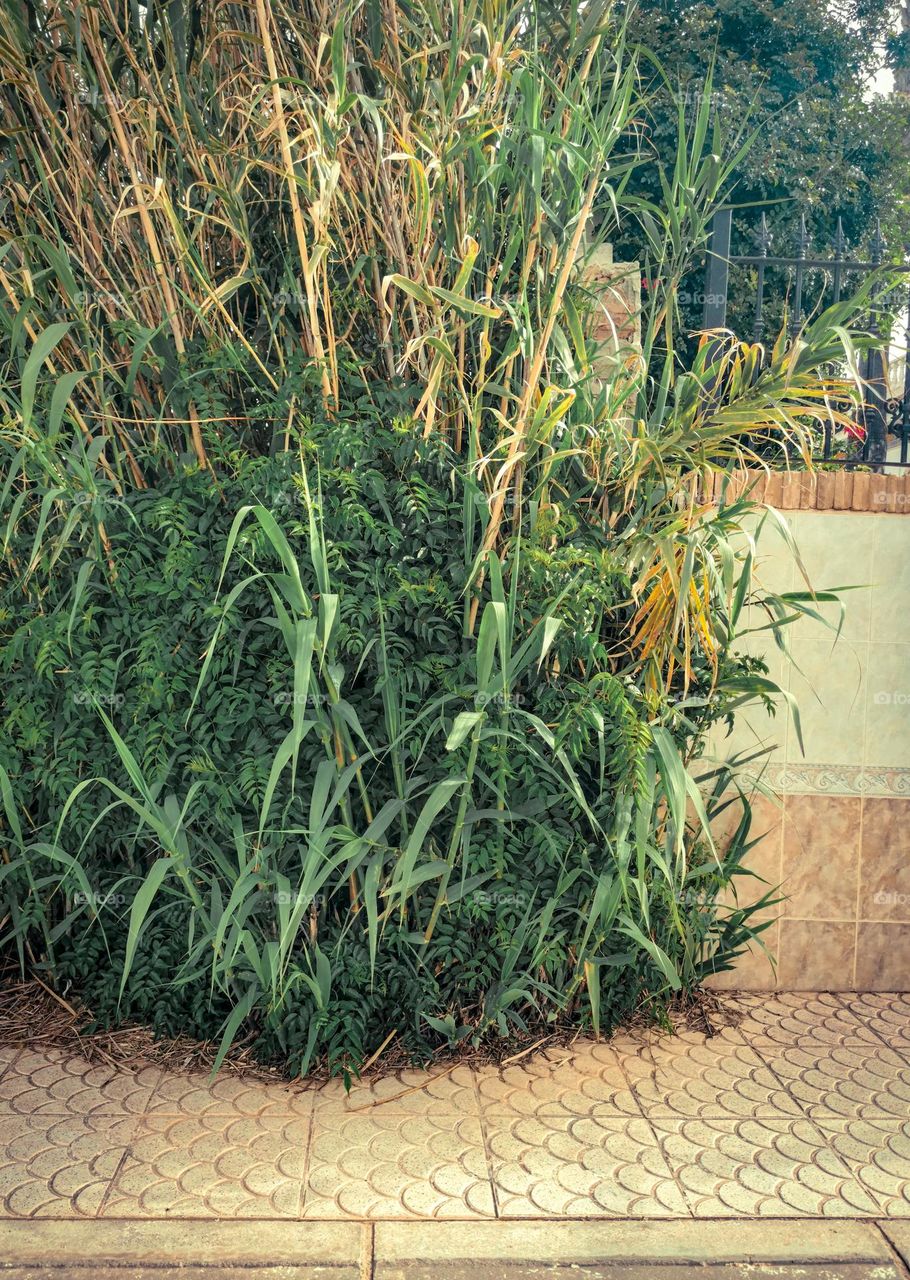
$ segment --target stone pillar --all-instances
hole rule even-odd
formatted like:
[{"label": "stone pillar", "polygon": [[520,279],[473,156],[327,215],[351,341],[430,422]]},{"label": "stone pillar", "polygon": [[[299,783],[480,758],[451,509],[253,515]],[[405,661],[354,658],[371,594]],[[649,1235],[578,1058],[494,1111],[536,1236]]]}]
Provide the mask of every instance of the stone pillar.
[{"label": "stone pillar", "polygon": [[598,347],[593,363],[594,373],[605,381],[615,376],[616,369],[641,356],[641,272],[639,263],[615,263],[611,244],[605,244],[593,250],[586,258],[584,268],[584,282],[596,297],[591,334]]}]

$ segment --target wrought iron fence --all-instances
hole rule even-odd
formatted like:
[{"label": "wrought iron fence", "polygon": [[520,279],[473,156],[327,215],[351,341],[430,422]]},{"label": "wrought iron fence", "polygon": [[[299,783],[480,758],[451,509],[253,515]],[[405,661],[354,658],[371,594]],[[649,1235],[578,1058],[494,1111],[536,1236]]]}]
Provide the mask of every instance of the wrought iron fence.
[{"label": "wrought iron fence", "polygon": [[764,213],[754,236],[755,253],[731,255],[732,209],[721,209],[714,215],[708,248],[704,294],[703,328],[710,330],[726,329],[731,268],[752,268],[754,276],[751,328],[752,341],[761,341],[765,335],[769,274],[787,276],[788,331],[792,339],[807,318],[805,298],[808,284],[816,285],[816,301],[837,302],[875,272],[883,278],[882,290],[872,294],[864,328],[881,340],[863,354],[860,366],[864,395],[853,416],[857,429],[844,440],[836,440],[828,427],[817,454],[821,462],[842,458],[846,467],[865,465],[879,471],[886,466],[910,467],[910,357],[905,356],[903,385],[899,395],[893,395],[887,372],[893,333],[889,321],[904,313],[905,353],[910,345],[910,264],[883,264],[887,247],[878,227],[864,257],[850,257],[840,218],[828,257],[810,255],[812,244],[803,215],[791,257],[771,254],[772,240]]}]

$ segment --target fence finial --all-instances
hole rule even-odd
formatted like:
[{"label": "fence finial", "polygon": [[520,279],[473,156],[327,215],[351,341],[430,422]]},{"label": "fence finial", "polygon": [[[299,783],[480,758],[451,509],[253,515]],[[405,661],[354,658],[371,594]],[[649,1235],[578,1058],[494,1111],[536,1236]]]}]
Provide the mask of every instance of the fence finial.
[{"label": "fence finial", "polygon": [[870,245],[870,259],[875,265],[879,265],[883,261],[885,249],[888,247],[882,233],[880,219],[876,219],[876,227],[874,235]]},{"label": "fence finial", "polygon": [[811,238],[808,232],[807,227],[805,213],[801,213],[800,218],[800,226],[797,241],[797,257],[803,259],[807,256],[807,252],[811,244]]},{"label": "fence finial", "polygon": [[755,238],[761,256],[766,258],[773,242],[773,236],[768,227],[765,213],[762,212],[759,228]]},{"label": "fence finial", "polygon": [[837,227],[832,242],[833,251],[837,260],[843,259],[847,248],[848,244],[843,228],[842,219],[839,215],[837,222]]}]

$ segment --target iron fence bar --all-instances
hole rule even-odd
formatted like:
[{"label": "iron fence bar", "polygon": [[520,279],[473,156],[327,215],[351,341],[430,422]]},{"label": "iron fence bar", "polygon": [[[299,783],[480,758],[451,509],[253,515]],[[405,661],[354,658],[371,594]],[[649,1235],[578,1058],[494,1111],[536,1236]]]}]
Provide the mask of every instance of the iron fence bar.
[{"label": "iron fence bar", "polygon": [[766,264],[768,251],[772,242],[772,238],[767,226],[765,214],[762,213],[761,223],[757,238],[760,252],[760,256],[757,267],[757,275],[756,298],[753,328],[753,337],[755,342],[760,342],[764,329],[763,308]]},{"label": "iron fence bar", "polygon": [[[800,265],[807,270],[812,269],[824,269],[832,272],[836,265],[846,274],[855,271],[868,273],[878,268],[883,264],[870,261],[831,258],[823,259],[809,258],[803,259],[773,255],[765,257],[758,255],[744,255],[730,254],[728,260],[729,265],[756,265],[761,264],[779,266],[795,266]],[[910,272],[910,264],[889,264],[887,270],[902,273]]]},{"label": "iron fence bar", "polygon": [[843,229],[842,220],[839,216],[833,244],[834,256],[832,271],[832,281],[833,303],[838,303],[840,299],[844,256],[847,244]]},{"label": "iron fence bar", "polygon": [[[887,402],[888,390],[884,350],[879,346],[868,350],[866,360],[866,372],[867,392],[864,396],[864,424],[866,429],[864,455],[869,464],[877,471],[881,471],[887,459],[887,422],[885,408]],[[881,233],[880,223],[877,223],[875,236],[870,247],[870,254],[876,269],[882,263],[886,246]],[[881,308],[876,299],[871,299],[869,309],[869,332],[881,338]]]},{"label": "iron fence bar", "polygon": [[908,465],[908,448],[910,448],[910,289],[908,289],[907,300],[907,321],[905,333],[905,344],[903,397],[901,407],[900,436],[900,465]]},{"label": "iron fence bar", "polygon": [[802,298],[805,267],[810,240],[807,231],[804,213],[800,219],[800,228],[797,240],[797,261],[795,269],[794,295],[793,308],[789,325],[790,337],[795,336],[800,329],[802,318]]}]

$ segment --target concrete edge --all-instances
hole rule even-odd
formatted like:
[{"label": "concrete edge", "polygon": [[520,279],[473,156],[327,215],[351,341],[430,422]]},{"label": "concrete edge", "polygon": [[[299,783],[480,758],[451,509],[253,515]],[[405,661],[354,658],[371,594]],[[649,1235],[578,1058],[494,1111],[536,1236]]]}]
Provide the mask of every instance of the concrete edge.
[{"label": "concrete edge", "polygon": [[809,1262],[893,1262],[893,1256],[875,1224],[863,1221],[835,1219],[729,1219],[719,1220],[649,1219],[546,1220],[451,1222],[376,1222],[374,1244],[375,1264],[481,1262],[485,1260],[514,1263],[600,1263],[618,1261],[631,1263],[688,1262],[792,1263]]},{"label": "concrete edge", "polygon": [[0,1219],[0,1276],[9,1266],[63,1264],[73,1267],[166,1262],[174,1267],[217,1262],[242,1265],[288,1265],[315,1264],[327,1267],[361,1267],[365,1225],[356,1221],[233,1220],[211,1221],[178,1219],[130,1221],[107,1219]]},{"label": "concrete edge", "polygon": [[910,1220],[904,1219],[886,1219],[877,1221],[877,1225],[894,1250],[896,1254],[906,1266],[910,1269]]},{"label": "concrete edge", "polygon": [[905,1259],[910,1253],[910,1222],[876,1222],[853,1219],[553,1219],[381,1221],[208,1220],[0,1219],[0,1273],[20,1266],[90,1267],[135,1264],[274,1266],[315,1265],[327,1268],[363,1268],[495,1262],[506,1270],[509,1264],[659,1263],[894,1263],[893,1249]]}]

